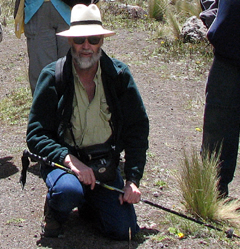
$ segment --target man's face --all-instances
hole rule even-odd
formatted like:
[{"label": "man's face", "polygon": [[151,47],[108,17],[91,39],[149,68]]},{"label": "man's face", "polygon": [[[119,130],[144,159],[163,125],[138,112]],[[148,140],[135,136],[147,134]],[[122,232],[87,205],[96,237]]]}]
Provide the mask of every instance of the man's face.
[{"label": "man's face", "polygon": [[71,37],[69,38],[69,42],[72,48],[72,56],[75,63],[80,69],[88,69],[94,66],[99,60],[101,56],[101,47],[103,43],[103,36],[89,36],[87,37]]}]

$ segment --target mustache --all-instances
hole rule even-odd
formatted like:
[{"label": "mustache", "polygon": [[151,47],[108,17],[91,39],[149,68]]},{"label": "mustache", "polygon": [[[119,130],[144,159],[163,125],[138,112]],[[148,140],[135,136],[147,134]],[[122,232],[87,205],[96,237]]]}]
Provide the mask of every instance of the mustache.
[{"label": "mustache", "polygon": [[78,51],[73,47],[71,48],[73,57],[81,57],[82,52],[83,53],[87,53],[92,54],[95,52],[90,49],[82,49],[79,51]]},{"label": "mustache", "polygon": [[78,52],[79,56],[81,53],[88,53],[93,54],[94,52],[92,50],[88,49],[82,49],[79,51]]},{"label": "mustache", "polygon": [[[98,62],[101,56],[101,49],[95,52],[93,50],[87,49],[81,49],[80,51],[76,51],[76,49],[72,48],[72,57],[77,66],[82,69],[86,69],[91,67],[96,63]],[[84,53],[87,54],[91,54],[91,57],[86,57],[85,59]]]}]

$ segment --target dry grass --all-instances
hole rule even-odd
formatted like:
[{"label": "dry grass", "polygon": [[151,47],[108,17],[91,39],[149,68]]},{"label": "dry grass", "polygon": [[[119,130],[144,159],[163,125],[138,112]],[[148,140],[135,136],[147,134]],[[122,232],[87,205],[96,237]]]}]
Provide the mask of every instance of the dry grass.
[{"label": "dry grass", "polygon": [[240,201],[238,200],[224,199],[226,200],[222,199],[220,201],[219,199],[217,204],[218,204],[214,217],[215,220],[226,224],[234,227],[238,229],[240,229],[240,213],[238,210],[240,207]]},{"label": "dry grass", "polygon": [[[180,173],[177,177],[178,182],[181,193],[182,201],[187,211],[194,215],[196,217],[205,221],[211,222],[215,222],[224,226],[228,225],[240,229],[240,213],[238,210],[240,207],[240,201],[236,200],[226,199],[219,199],[219,193],[217,188],[218,182],[218,171],[219,155],[215,153],[211,155],[201,157],[199,153],[193,150],[190,158],[184,151],[184,157],[180,164]],[[209,155],[206,152],[205,155]]]},{"label": "dry grass", "polygon": [[212,160],[206,160],[208,159],[201,160],[198,152],[193,150],[190,159],[184,151],[184,158],[180,164],[180,174],[178,178],[179,188],[180,186],[181,194],[183,199],[183,203],[187,210],[195,216],[203,218],[205,220],[212,220],[214,216],[214,213],[217,207],[218,192],[216,187],[218,180],[216,176],[217,174],[217,162],[212,157]]}]

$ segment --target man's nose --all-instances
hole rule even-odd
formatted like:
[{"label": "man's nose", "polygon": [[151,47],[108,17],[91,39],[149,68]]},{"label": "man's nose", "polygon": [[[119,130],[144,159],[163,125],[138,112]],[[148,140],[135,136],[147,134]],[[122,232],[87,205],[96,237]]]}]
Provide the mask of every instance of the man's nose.
[{"label": "man's nose", "polygon": [[84,49],[88,49],[90,46],[90,44],[88,40],[89,39],[85,39],[84,44],[83,42],[82,46]]}]

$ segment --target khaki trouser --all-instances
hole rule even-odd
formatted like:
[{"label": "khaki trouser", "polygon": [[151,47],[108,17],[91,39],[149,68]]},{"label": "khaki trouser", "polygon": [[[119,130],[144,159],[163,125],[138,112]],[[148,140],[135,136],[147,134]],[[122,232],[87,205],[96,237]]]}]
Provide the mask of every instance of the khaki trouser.
[{"label": "khaki trouser", "polygon": [[60,32],[69,28],[68,24],[64,20],[59,13],[52,4],[51,1],[45,1],[43,4],[32,18],[25,26],[25,35],[27,38],[27,44],[29,60],[29,78],[32,94],[33,94],[36,86],[39,75],[41,71],[45,66],[61,57],[65,56],[70,47],[66,37],[56,36],[56,33]]}]

